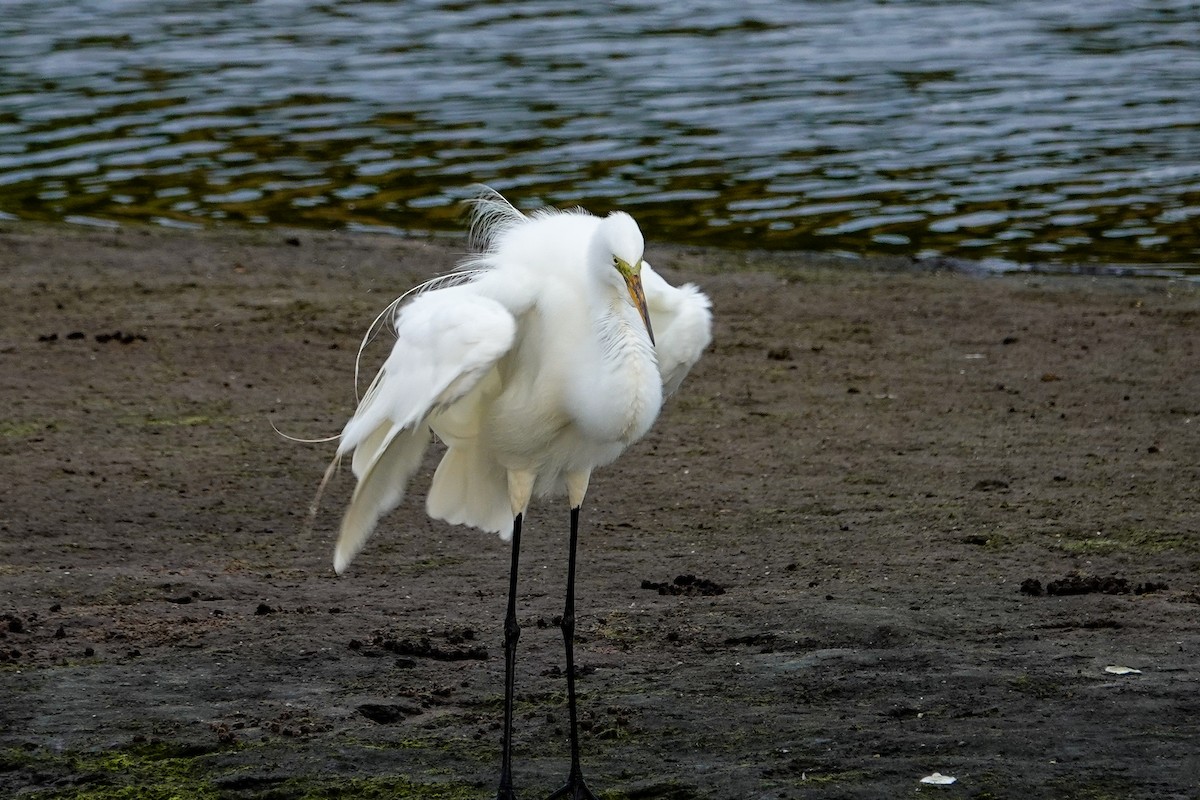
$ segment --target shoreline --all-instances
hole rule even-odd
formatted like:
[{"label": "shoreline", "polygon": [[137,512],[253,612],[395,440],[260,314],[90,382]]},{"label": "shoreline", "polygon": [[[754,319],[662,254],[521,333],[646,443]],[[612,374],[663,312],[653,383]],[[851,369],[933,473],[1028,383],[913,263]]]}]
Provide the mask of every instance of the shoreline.
[{"label": "shoreline", "polygon": [[[957,777],[959,788],[996,797],[1190,797],[1200,760],[1184,743],[1200,738],[1200,515],[1193,498],[1200,476],[1200,285],[1179,281],[1030,274],[982,276],[872,262],[871,269],[846,269],[831,257],[649,247],[647,257],[671,282],[696,281],[714,300],[714,342],[647,437],[593,480],[580,543],[578,625],[584,768],[592,787],[609,798],[900,797],[933,771]],[[462,255],[455,243],[293,229],[98,230],[0,223],[0,403],[0,694],[0,795],[94,799],[128,788],[196,797],[479,797],[495,788],[507,548],[495,537],[428,521],[421,506],[432,463],[344,577],[331,573],[332,535],[353,481],[335,478],[310,531],[307,512],[333,445],[288,443],[271,429],[310,439],[336,432],[354,405],[353,363],[363,331],[390,300]],[[566,772],[559,633],[566,511],[544,502],[532,508],[522,557],[516,787],[528,796],[557,788]],[[387,351],[377,342],[364,356],[364,375]],[[687,591],[711,582],[723,595]]]},{"label": "shoreline", "polygon": [[[775,269],[782,265],[805,267],[819,266],[876,271],[945,271],[981,276],[1091,277],[1109,279],[1151,279],[1200,284],[1200,264],[1129,263],[1113,261],[1026,263],[993,257],[974,259],[936,255],[927,256],[877,253],[819,252],[761,249],[738,249],[647,240],[647,255],[706,254],[705,260],[717,260],[726,265],[741,261],[746,270]],[[326,230],[282,225],[223,224],[175,226],[156,225],[148,222],[125,223],[102,220],[87,223],[64,221],[53,222],[0,218],[0,234],[65,235],[95,233],[118,233],[154,236],[214,236],[253,240],[257,237],[282,236],[285,240],[290,238],[327,236],[365,239],[376,238],[413,243],[428,243],[436,249],[445,248],[460,254],[466,251],[465,233],[449,231],[349,229]]]}]

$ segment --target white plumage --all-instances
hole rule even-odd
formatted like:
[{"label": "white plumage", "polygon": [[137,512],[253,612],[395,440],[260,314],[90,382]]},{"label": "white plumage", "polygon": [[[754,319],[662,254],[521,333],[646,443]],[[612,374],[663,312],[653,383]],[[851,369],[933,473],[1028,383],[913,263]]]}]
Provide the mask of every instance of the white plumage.
[{"label": "white plumage", "polygon": [[342,573],[367,540],[381,516],[398,505],[434,434],[447,445],[425,501],[429,516],[498,533],[513,543],[505,628],[505,707],[499,800],[514,800],[511,757],[516,642],[519,635],[515,602],[522,518],[531,496],[566,492],[571,511],[566,600],[563,617],[572,766],[566,785],[550,797],[595,800],[581,773],[574,682],[574,580],[580,509],[593,469],[610,463],[646,432],[658,415],[664,396],[675,391],[710,340],[711,319],[709,299],[692,285],[673,288],[643,261],[643,237],[632,217],[619,211],[600,219],[582,211],[521,213],[492,191],[476,200],[473,233],[480,250],[456,274],[424,284],[410,301],[399,300],[388,309],[397,342],[344,430],[326,481],[340,459],[350,452],[358,483],[344,517],[334,557],[335,571]]},{"label": "white plumage", "polygon": [[[496,194],[476,200],[474,233],[485,249],[465,263],[455,282],[433,281],[394,311],[395,346],[342,433],[337,458],[353,451],[353,471],[359,482],[344,518],[335,554],[335,570],[342,573],[364,544],[381,516],[402,502],[408,481],[420,464],[432,430],[447,446],[427,496],[428,515],[455,524],[470,525],[509,537],[514,516],[523,510],[530,497],[510,493],[510,474],[531,481],[534,495],[565,492],[569,476],[584,486],[592,469],[608,464],[648,430],[658,414],[663,396],[674,392],[710,340],[709,300],[693,285],[674,288],[642,260],[643,239],[634,219],[619,211],[601,219],[581,211],[522,214]],[[614,259],[639,269],[654,343]]]}]

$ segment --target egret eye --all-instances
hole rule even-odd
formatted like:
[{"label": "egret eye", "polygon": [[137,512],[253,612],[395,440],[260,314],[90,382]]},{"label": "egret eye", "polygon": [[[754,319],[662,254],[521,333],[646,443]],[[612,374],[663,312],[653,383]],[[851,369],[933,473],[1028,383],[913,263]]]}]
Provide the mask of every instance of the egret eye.
[{"label": "egret eye", "polygon": [[613,262],[614,266],[623,276],[627,278],[635,276],[639,274],[641,261],[639,261],[638,266],[632,266],[622,258],[614,256]]}]

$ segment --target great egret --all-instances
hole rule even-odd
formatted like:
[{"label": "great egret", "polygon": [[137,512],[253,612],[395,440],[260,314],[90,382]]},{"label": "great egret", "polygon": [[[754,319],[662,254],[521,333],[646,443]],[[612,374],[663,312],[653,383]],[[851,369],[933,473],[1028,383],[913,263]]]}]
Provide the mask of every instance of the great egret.
[{"label": "great egret", "polygon": [[396,344],[344,429],[326,480],[342,456],[353,451],[352,468],[358,482],[342,523],[334,557],[335,571],[342,573],[362,547],[382,514],[398,506],[434,432],[447,447],[427,493],[429,516],[494,532],[511,541],[509,589],[504,631],[506,680],[499,799],[514,798],[511,744],[516,646],[520,632],[515,613],[521,526],[531,497],[566,492],[570,510],[568,573],[561,628],[565,647],[571,758],[568,782],[551,797],[593,798],[581,774],[574,680],[574,583],[580,509],[593,469],[610,463],[649,430],[665,397],[676,389],[711,339],[710,302],[694,285],[672,287],[643,260],[644,239],[633,217],[618,211],[600,219],[583,211],[542,210],[527,216],[490,189],[474,201],[472,236],[478,251],[455,272],[417,287],[413,299],[399,298],[375,322],[391,317]]}]

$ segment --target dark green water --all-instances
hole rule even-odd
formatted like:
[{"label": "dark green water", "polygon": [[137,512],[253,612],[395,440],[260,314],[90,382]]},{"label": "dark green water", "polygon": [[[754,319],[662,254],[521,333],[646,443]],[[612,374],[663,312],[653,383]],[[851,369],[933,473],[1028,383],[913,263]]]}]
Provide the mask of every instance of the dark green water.
[{"label": "dark green water", "polygon": [[107,224],[131,221],[190,226],[217,220],[406,231],[459,229],[459,202],[476,182],[489,183],[524,205],[583,204],[597,212],[622,206],[634,213],[651,239],[722,246],[933,255],[1048,265],[1084,262],[1198,272],[1200,241],[1200,7],[1196,2],[971,2],[834,0],[652,3],[258,1],[0,0],[0,217]]}]

